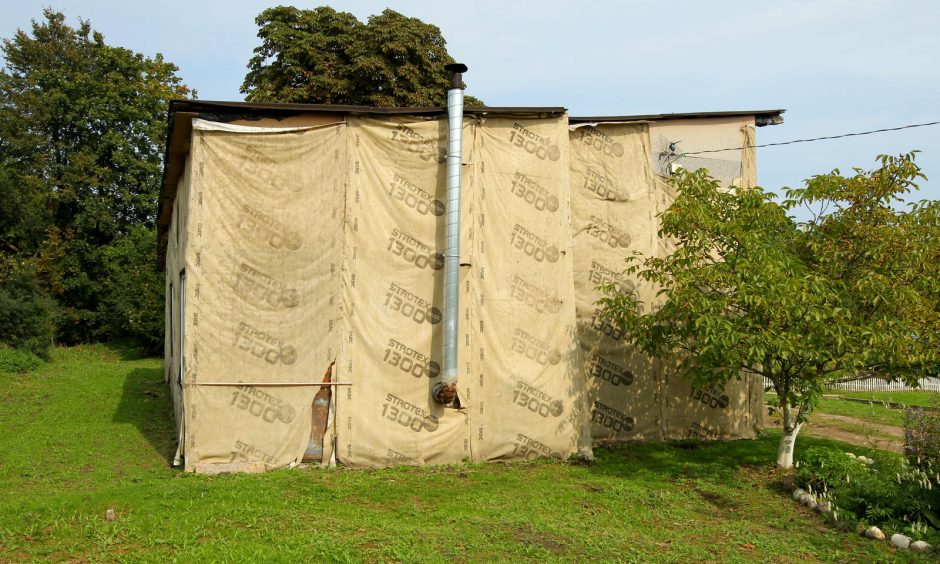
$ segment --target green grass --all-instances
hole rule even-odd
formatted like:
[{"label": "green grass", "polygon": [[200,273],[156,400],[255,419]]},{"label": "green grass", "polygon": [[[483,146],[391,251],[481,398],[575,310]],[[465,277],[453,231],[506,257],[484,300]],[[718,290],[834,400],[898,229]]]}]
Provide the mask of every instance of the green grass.
[{"label": "green grass", "polygon": [[[255,561],[510,561],[600,560],[605,561],[829,561],[886,560],[894,554],[888,547],[836,529],[792,501],[782,487],[785,477],[773,469],[778,436],[772,432],[758,440],[720,443],[646,444],[596,450],[597,462],[591,465],[553,461],[371,470],[281,470],[262,475],[197,476],[169,468],[174,442],[171,412],[159,360],[135,358],[125,350],[96,346],[54,351],[52,361],[26,376],[0,375],[0,560]],[[862,449],[820,439],[800,438],[797,449],[826,443],[861,453]],[[103,519],[108,507],[118,514],[114,522]]]},{"label": "green grass", "polygon": [[940,401],[940,392],[926,391],[897,391],[875,392],[854,392],[848,391],[834,390],[829,393],[850,397],[872,400],[894,402],[910,405],[933,406],[935,401]]},{"label": "green grass", "polygon": [[896,409],[890,408],[880,404],[867,404],[832,398],[823,398],[816,408],[816,413],[821,413],[846,416],[856,418],[866,422],[901,427],[903,423],[903,411]]}]

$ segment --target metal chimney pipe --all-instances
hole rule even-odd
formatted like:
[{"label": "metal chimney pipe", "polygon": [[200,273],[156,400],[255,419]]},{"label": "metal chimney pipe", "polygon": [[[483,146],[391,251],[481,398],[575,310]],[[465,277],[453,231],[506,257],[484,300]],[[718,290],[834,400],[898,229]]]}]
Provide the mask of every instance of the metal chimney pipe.
[{"label": "metal chimney pipe", "polygon": [[432,397],[437,402],[446,405],[453,403],[457,396],[457,368],[459,285],[460,235],[460,208],[463,110],[463,89],[462,74],[468,70],[466,65],[457,63],[447,65],[445,69],[451,73],[451,83],[447,99],[449,129],[447,159],[447,171],[446,238],[444,273],[443,350],[442,378],[432,387]]}]

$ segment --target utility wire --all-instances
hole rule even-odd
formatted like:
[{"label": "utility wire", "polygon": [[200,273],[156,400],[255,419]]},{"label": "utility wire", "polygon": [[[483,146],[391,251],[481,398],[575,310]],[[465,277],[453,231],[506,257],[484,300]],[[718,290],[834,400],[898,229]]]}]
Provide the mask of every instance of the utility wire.
[{"label": "utility wire", "polygon": [[721,149],[706,150],[683,153],[676,156],[682,157],[692,155],[729,151],[776,146],[843,138],[855,136],[860,136],[893,131],[922,127],[931,126],[940,124],[940,120],[931,122],[907,125],[898,127],[879,129],[868,131],[842,134],[837,135],[787,141]]}]

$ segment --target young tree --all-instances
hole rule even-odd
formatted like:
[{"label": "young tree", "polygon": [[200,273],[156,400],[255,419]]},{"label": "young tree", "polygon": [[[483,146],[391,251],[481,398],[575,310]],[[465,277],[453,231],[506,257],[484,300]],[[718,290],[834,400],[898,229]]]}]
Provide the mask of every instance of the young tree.
[{"label": "young tree", "polygon": [[168,99],[185,96],[190,92],[176,75],[177,67],[158,56],[152,58],[110,45],[83,20],[76,29],[66,25],[64,15],[47,8],[42,22],[33,21],[31,35],[21,30],[1,45],[6,67],[0,70],[0,183],[13,206],[0,215],[0,248],[35,267],[44,293],[54,298],[58,306],[58,336],[65,343],[111,336],[105,304],[108,246],[128,235],[135,226],[153,222],[161,177]]},{"label": "young tree", "polygon": [[[341,104],[373,106],[408,106],[429,107],[446,105],[446,91],[450,82],[443,66],[455,62],[446,49],[446,43],[438,27],[387,9],[364,24],[351,14],[324,7],[307,10],[280,6],[265,10],[256,19],[262,44],[254,50],[241,91],[248,101]],[[482,102],[468,95],[467,106],[483,106]]]},{"label": "young tree", "polygon": [[[639,348],[652,355],[675,355],[685,375],[700,384],[721,386],[732,378],[764,376],[771,381],[784,426],[776,463],[783,468],[792,467],[794,442],[829,380],[841,374],[874,373],[914,384],[918,378],[936,372],[940,355],[940,270],[940,202],[922,202],[900,210],[901,200],[923,177],[912,154],[880,158],[880,168],[846,177],[836,172],[811,178],[802,189],[789,190],[783,204],[761,188],[724,190],[703,171],[681,172],[673,180],[678,196],[661,218],[661,235],[676,242],[675,252],[665,257],[633,256],[626,271],[661,288],[659,301],[645,314],[638,313],[636,297],[608,288],[601,302],[607,318],[619,325]],[[801,205],[813,210],[812,219],[800,223],[788,214]]]}]

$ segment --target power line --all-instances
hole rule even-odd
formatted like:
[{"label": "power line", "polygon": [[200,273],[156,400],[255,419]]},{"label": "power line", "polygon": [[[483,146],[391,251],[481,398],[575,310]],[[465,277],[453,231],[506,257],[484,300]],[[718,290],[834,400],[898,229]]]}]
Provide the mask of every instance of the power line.
[{"label": "power line", "polygon": [[729,151],[776,146],[835,139],[879,133],[922,127],[931,126],[940,124],[940,120],[931,122],[907,125],[861,132],[849,133],[805,139],[800,139],[787,141],[721,149],[706,150],[689,152],[676,155],[682,157],[692,155]]}]

